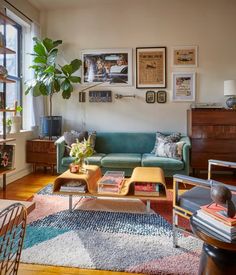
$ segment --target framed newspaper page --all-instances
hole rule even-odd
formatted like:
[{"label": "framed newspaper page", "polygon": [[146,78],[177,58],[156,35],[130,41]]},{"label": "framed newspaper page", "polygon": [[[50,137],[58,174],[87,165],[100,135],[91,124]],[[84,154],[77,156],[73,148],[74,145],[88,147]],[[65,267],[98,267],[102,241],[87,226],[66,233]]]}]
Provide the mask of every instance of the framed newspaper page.
[{"label": "framed newspaper page", "polygon": [[136,88],[142,89],[151,88],[166,88],[166,47],[146,47],[144,48],[136,48]]},{"label": "framed newspaper page", "polygon": [[198,47],[196,46],[177,46],[172,48],[172,65],[175,67],[197,67],[198,65]]},{"label": "framed newspaper page", "polygon": [[181,72],[174,72],[172,76],[173,97],[173,101],[177,101],[181,102],[186,101],[195,101],[195,82],[196,74],[191,72],[185,72],[187,73]]}]

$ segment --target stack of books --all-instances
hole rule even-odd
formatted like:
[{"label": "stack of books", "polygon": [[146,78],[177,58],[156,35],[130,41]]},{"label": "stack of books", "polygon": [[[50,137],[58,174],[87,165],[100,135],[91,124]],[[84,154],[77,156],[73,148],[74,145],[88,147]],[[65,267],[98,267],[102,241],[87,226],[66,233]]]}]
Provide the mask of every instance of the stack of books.
[{"label": "stack of books", "polygon": [[134,192],[135,195],[146,196],[159,196],[160,192],[160,185],[155,183],[135,183]]},{"label": "stack of books", "polygon": [[73,181],[69,182],[65,184],[60,187],[60,191],[65,192],[75,192],[86,193],[87,189],[87,185],[83,182],[76,181]]},{"label": "stack of books", "polygon": [[103,194],[110,193],[119,194],[123,184],[125,175],[123,171],[107,171],[101,179],[99,180],[98,185],[98,193],[105,193]]},{"label": "stack of books", "polygon": [[225,212],[225,208],[222,206],[218,204],[212,203],[213,204],[203,206],[198,210],[196,215],[193,216],[193,220],[195,221],[202,226],[211,233],[216,233],[216,235],[219,235],[229,241],[236,240],[236,216],[232,218],[227,217]]}]

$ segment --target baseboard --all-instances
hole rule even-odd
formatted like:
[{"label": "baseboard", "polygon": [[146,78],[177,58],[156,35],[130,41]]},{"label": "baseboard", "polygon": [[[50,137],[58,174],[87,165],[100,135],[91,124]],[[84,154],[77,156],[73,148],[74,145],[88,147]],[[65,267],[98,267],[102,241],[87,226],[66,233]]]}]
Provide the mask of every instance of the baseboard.
[{"label": "baseboard", "polygon": [[[26,167],[23,169],[7,174],[6,180],[7,178],[7,184],[8,184],[25,176],[31,173],[32,173],[32,166],[30,165],[27,167]],[[1,186],[2,184],[2,177],[0,180]]]}]

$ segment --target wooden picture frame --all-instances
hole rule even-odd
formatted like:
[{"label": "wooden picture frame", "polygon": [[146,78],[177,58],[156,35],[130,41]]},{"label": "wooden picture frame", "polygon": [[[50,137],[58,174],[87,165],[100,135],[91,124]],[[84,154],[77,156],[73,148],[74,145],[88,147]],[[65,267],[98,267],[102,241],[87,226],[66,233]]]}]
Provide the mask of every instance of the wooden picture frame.
[{"label": "wooden picture frame", "polygon": [[132,49],[131,48],[127,49],[110,49],[88,50],[83,50],[81,55],[82,65],[82,84],[87,84],[91,83],[96,84],[100,84],[99,83],[103,86],[111,86],[109,85],[118,86],[131,86],[133,73],[132,72]]},{"label": "wooden picture frame", "polygon": [[195,101],[195,92],[196,88],[195,85],[196,73],[192,72],[174,72],[172,75],[173,98],[173,101],[182,102]]},{"label": "wooden picture frame", "polygon": [[141,47],[136,49],[136,88],[140,89],[151,88],[166,88],[166,47]]},{"label": "wooden picture frame", "polygon": [[155,91],[147,91],[146,94],[146,103],[155,103]]},{"label": "wooden picture frame", "polygon": [[176,46],[172,48],[172,66],[175,67],[197,67],[198,65],[198,46],[194,45],[195,46]]},{"label": "wooden picture frame", "polygon": [[158,91],[157,94],[157,103],[166,103],[167,99],[167,95],[166,91]]}]

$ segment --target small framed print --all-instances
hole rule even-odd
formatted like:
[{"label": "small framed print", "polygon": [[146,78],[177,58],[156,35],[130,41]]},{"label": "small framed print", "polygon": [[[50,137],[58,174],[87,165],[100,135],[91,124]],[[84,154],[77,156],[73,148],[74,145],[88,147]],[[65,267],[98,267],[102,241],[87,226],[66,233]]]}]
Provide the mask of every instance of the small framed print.
[{"label": "small framed print", "polygon": [[146,94],[146,102],[149,103],[155,103],[155,91],[147,91]]},{"label": "small framed print", "polygon": [[166,103],[167,99],[167,95],[166,91],[158,91],[157,94],[157,103]]},{"label": "small framed print", "polygon": [[186,101],[195,101],[195,82],[196,74],[187,72],[186,73],[182,72],[174,72],[172,76],[173,90],[173,101],[183,102]]},{"label": "small framed print", "polygon": [[196,46],[177,46],[172,48],[172,65],[175,67],[197,67],[198,63],[197,56],[198,58],[198,47]]},{"label": "small framed print", "polygon": [[100,91],[91,90],[90,92],[89,90],[89,102],[97,102],[95,103],[102,102],[112,102],[112,94],[111,90],[106,90],[102,91],[98,90]]}]

